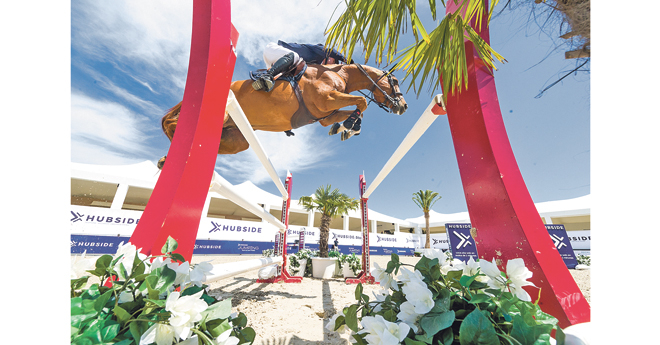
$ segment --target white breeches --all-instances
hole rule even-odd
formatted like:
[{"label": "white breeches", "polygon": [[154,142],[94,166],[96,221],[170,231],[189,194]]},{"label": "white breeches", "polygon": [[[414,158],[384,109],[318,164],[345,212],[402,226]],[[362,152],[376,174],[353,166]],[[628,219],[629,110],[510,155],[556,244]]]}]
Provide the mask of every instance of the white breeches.
[{"label": "white breeches", "polygon": [[302,60],[297,53],[290,50],[275,43],[272,42],[267,44],[264,50],[263,54],[263,58],[266,64],[266,68],[268,69],[280,58],[285,55],[289,53],[294,53],[294,65],[296,65]]}]

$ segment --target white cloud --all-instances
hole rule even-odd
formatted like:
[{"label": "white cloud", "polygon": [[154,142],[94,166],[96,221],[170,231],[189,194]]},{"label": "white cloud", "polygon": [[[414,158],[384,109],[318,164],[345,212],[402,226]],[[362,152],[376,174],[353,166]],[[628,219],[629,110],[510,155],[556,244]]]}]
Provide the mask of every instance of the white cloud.
[{"label": "white cloud", "polygon": [[71,101],[71,139],[72,161],[94,164],[125,164],[143,160],[136,157],[143,157],[156,156],[151,147],[147,144],[148,135],[142,129],[148,120],[133,113],[122,105],[106,101],[99,101],[80,94],[72,94]]},{"label": "white cloud", "polygon": [[336,7],[340,6],[335,14],[334,19],[346,8],[343,0],[299,0],[281,1],[264,0],[260,1],[232,1],[232,22],[239,33],[237,48],[238,54],[252,64],[259,66],[263,65],[262,50],[268,42],[280,40],[291,42],[316,44],[325,42],[324,32]]},{"label": "white cloud", "polygon": [[[192,20],[192,1],[168,0],[146,0],[136,1],[118,0],[110,1],[74,0],[72,4],[73,11],[72,20],[72,43],[75,48],[101,60],[105,59],[109,56],[121,60],[136,60],[170,78],[182,88],[184,84],[189,55]],[[263,0],[259,1],[232,1],[232,22],[239,32],[237,54],[253,65],[262,65],[262,50],[266,43],[280,39],[291,42],[306,43],[322,43],[324,39],[324,31],[336,7],[340,6],[335,18],[345,6],[343,0],[296,0],[282,1]]]},{"label": "white cloud", "polygon": [[[293,174],[311,169],[317,168],[325,163],[333,154],[331,148],[333,140],[338,140],[338,136],[328,136],[319,124],[314,124],[294,130],[295,136],[288,137],[282,132],[267,132],[259,131],[255,132],[265,151],[283,183],[287,170]],[[216,166],[216,170],[227,179],[235,179],[240,182],[248,180],[256,184],[268,183],[272,181],[268,173],[251,148],[245,151],[234,155],[219,155]]]}]

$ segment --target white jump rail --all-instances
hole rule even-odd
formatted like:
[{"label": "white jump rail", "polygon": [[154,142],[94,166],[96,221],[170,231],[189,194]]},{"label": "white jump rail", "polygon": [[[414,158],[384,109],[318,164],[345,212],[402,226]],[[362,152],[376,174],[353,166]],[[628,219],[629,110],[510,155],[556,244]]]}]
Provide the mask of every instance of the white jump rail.
[{"label": "white jump rail", "polygon": [[231,90],[230,89],[227,101],[227,111],[232,118],[243,135],[246,139],[265,168],[281,193],[284,200],[288,199],[288,193],[281,180],[277,175],[272,163],[266,154],[260,142],[256,136],[253,129],[246,116]]},{"label": "white jump rail", "polygon": [[206,283],[234,276],[246,272],[261,268],[269,265],[281,263],[284,259],[281,257],[269,257],[249,260],[238,262],[223,264],[218,264],[214,266],[209,275],[206,276]]},{"label": "white jump rail", "polygon": [[281,221],[265,210],[257,205],[257,203],[248,200],[236,192],[232,184],[230,183],[216,172],[215,171],[212,179],[212,183],[209,190],[217,193],[232,201],[255,215],[272,224],[281,230],[285,230],[286,226]]},{"label": "white jump rail", "polygon": [[437,119],[438,115],[434,114],[432,110],[437,104],[441,105],[444,111],[446,111],[444,103],[441,94],[435,96],[433,100],[423,113],[405,138],[366,190],[362,197],[366,199],[376,188],[382,181],[398,163],[409,150],[418,140],[421,136],[436,119]]}]

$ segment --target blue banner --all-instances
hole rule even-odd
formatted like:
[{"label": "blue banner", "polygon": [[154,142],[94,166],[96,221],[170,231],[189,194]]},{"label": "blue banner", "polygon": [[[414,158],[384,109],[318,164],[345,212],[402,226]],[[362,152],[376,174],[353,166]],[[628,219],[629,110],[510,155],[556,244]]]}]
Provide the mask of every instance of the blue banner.
[{"label": "blue banner", "polygon": [[[210,255],[224,254],[231,255],[249,254],[254,255],[261,255],[264,250],[270,249],[274,249],[275,243],[271,242],[243,241],[207,240],[202,240],[198,239],[195,243],[193,254]],[[127,243],[131,237],[85,235],[75,235],[71,234],[71,253],[76,255],[85,251],[89,254],[116,254],[118,246],[121,242]],[[413,256],[414,248],[390,247],[379,247],[371,246],[369,252],[373,255],[389,255],[393,254]],[[343,245],[339,245],[339,251],[343,254],[349,254],[354,253],[359,256],[362,252],[362,246]],[[298,253],[298,245],[293,243],[287,243],[287,254]],[[309,244],[305,244],[306,249],[315,250],[319,249],[318,244]]]},{"label": "blue banner", "polygon": [[574,269],[578,263],[568,235],[563,224],[545,224],[546,229],[548,230],[549,234],[561,256],[568,269]]},{"label": "blue banner", "polygon": [[471,223],[455,224],[445,223],[447,236],[453,259],[458,259],[464,262],[468,261],[471,256],[474,260],[478,260],[478,256],[475,242],[470,233]]}]

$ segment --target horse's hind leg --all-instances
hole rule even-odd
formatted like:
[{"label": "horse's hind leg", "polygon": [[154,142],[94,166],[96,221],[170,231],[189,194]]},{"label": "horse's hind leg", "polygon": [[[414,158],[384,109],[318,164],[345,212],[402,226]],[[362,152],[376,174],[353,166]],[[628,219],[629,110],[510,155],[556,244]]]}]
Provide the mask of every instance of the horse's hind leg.
[{"label": "horse's hind leg", "polygon": [[223,127],[222,132],[221,139],[219,147],[218,154],[233,154],[247,150],[249,148],[249,144],[243,135],[238,128],[233,126],[231,127]]}]

